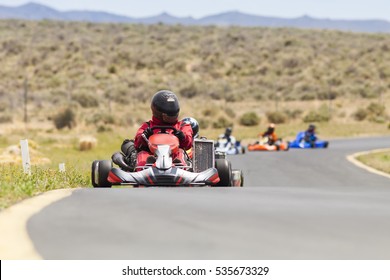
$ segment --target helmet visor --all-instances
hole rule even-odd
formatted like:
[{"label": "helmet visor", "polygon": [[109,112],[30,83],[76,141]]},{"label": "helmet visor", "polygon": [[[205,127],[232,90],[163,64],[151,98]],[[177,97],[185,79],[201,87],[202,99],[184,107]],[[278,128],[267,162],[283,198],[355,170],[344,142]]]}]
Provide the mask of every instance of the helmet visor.
[{"label": "helmet visor", "polygon": [[170,115],[163,113],[162,116],[163,121],[167,123],[173,124],[177,122],[178,120],[178,114],[172,115]]}]

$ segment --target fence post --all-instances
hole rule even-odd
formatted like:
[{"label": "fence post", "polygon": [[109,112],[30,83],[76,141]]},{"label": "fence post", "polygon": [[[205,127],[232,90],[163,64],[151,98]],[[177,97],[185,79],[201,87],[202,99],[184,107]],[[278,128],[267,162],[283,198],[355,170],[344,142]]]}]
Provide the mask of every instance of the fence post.
[{"label": "fence post", "polygon": [[20,140],[21,149],[22,161],[24,172],[26,174],[31,175],[31,167],[29,151],[28,140],[26,139],[22,139],[24,140]]},{"label": "fence post", "polygon": [[65,164],[66,163],[60,163],[59,166],[59,171],[61,172],[65,172],[66,171]]}]

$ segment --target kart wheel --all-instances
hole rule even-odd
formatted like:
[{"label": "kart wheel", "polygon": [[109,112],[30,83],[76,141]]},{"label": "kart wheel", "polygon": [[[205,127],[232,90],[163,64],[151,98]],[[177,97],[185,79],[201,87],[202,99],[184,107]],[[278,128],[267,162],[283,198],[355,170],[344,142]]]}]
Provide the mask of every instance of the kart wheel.
[{"label": "kart wheel", "polygon": [[231,186],[238,187],[243,187],[244,181],[243,172],[242,170],[234,169],[232,171],[232,175],[233,185]]},{"label": "kart wheel", "polygon": [[97,170],[96,169],[99,161],[95,160],[94,162],[93,160],[91,171],[91,181],[94,188],[98,187],[96,182],[98,179],[95,174],[96,174]]},{"label": "kart wheel", "polygon": [[113,185],[106,179],[108,178],[108,174],[112,167],[112,162],[109,160],[97,160],[92,163],[92,166],[91,179],[93,187],[98,188],[109,188]]},{"label": "kart wheel", "polygon": [[324,145],[324,148],[328,148],[329,142],[327,140]]},{"label": "kart wheel", "polygon": [[219,186],[225,186],[230,187],[233,185],[232,180],[232,171],[231,164],[228,160],[224,159],[216,159],[215,162],[215,167],[218,171],[218,176],[219,174],[220,182],[216,185]]},{"label": "kart wheel", "polygon": [[241,147],[241,153],[244,154],[245,154],[246,150],[245,151],[245,147]]}]

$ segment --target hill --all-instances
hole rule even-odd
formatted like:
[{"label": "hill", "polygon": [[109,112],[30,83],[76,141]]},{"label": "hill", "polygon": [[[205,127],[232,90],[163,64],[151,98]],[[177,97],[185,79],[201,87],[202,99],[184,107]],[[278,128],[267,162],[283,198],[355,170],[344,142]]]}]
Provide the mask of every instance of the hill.
[{"label": "hill", "polygon": [[152,24],[162,23],[167,24],[196,25],[242,26],[251,27],[259,26],[266,27],[290,27],[308,29],[327,29],[348,31],[378,33],[390,33],[390,22],[382,20],[345,20],[317,19],[306,15],[301,17],[289,19],[285,18],[269,17],[247,14],[236,11],[232,11],[214,15],[212,15],[197,19],[190,17],[176,17],[165,13],[151,17],[141,18],[135,18],[103,12],[87,11],[66,11],[62,12],[43,5],[31,2],[27,4],[15,7],[0,6],[0,18],[7,19],[41,20],[46,19],[54,20],[75,21],[100,22]]},{"label": "hill", "polygon": [[[151,95],[159,89],[169,88],[179,95],[183,105],[183,111],[198,118],[204,127],[220,128],[233,123],[242,123],[243,114],[253,112],[264,121],[291,122],[295,119],[309,121],[326,121],[330,118],[351,121],[355,119],[386,122],[386,105],[390,96],[390,35],[345,33],[336,31],[315,31],[290,29],[196,26],[78,23],[70,22],[2,20],[0,24],[0,101],[0,123],[10,123],[21,120],[25,117],[31,122],[51,121],[59,111],[71,108],[78,125],[95,126],[100,129],[113,125],[135,126],[150,115],[149,102]],[[252,119],[244,122],[253,124]]]}]

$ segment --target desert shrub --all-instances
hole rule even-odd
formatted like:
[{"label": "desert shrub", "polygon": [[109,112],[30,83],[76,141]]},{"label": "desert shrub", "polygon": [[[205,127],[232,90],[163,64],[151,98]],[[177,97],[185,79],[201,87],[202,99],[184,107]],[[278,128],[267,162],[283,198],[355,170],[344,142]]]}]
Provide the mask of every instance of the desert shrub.
[{"label": "desert shrub", "polygon": [[385,106],[381,104],[377,103],[370,103],[367,108],[368,113],[373,116],[384,116],[385,112]]},{"label": "desert shrub", "polygon": [[3,114],[1,115],[0,116],[0,123],[12,123],[13,120],[12,115],[7,114]]},{"label": "desert shrub", "polygon": [[67,108],[65,109],[54,116],[53,119],[54,124],[57,129],[61,129],[67,127],[70,129],[74,127],[76,125],[75,118],[76,117],[74,112],[71,108]]},{"label": "desert shrub", "polygon": [[333,100],[337,98],[338,94],[338,92],[334,90],[330,90],[332,91],[322,91],[318,92],[317,97],[320,100]]},{"label": "desert shrub", "polygon": [[303,111],[299,109],[289,110],[288,109],[284,111],[285,115],[289,118],[291,119],[295,119],[299,117],[300,117],[303,112]]},{"label": "desert shrub", "polygon": [[107,132],[111,132],[112,130],[112,128],[105,125],[99,125],[97,128],[97,132],[100,133]]},{"label": "desert shrub", "polygon": [[267,112],[267,118],[269,122],[278,124],[285,123],[287,118],[285,114],[281,112],[275,111],[273,112]]},{"label": "desert shrub", "polygon": [[8,103],[4,101],[0,101],[0,112],[5,112],[8,107]]},{"label": "desert shrub", "polygon": [[366,119],[367,115],[368,115],[368,111],[367,110],[363,108],[359,108],[353,115],[354,119],[358,121],[364,121],[362,120]]},{"label": "desert shrub", "polygon": [[224,117],[223,118],[222,116],[218,118],[217,121],[213,122],[212,127],[216,129],[223,128],[227,127],[232,126],[232,123]]},{"label": "desert shrub", "polygon": [[180,95],[187,98],[192,98],[198,95],[198,90],[196,86],[197,85],[192,84],[192,85],[185,87],[179,90]]},{"label": "desert shrub", "polygon": [[225,95],[225,98],[226,102],[238,102],[243,100],[243,99],[242,95],[231,93],[229,93]]},{"label": "desert shrub", "polygon": [[109,74],[116,74],[117,73],[117,69],[115,65],[110,65],[107,70]]},{"label": "desert shrub", "polygon": [[210,91],[212,92],[208,93],[209,97],[214,100],[221,100],[223,96],[223,94],[221,92],[217,91]]},{"label": "desert shrub", "polygon": [[315,100],[316,98],[315,94],[313,93],[304,93],[300,98],[301,101],[306,101]]},{"label": "desert shrub", "polygon": [[236,117],[236,113],[235,112],[232,108],[228,107],[225,109],[225,111],[226,115],[230,117],[230,118],[234,118]]},{"label": "desert shrub", "polygon": [[96,113],[94,114],[90,117],[86,119],[86,122],[88,125],[93,124],[98,125],[102,124],[102,123],[106,125],[109,124],[115,124],[115,119],[112,115],[105,113],[103,113],[99,112],[101,113]]},{"label": "desert shrub", "polygon": [[91,94],[85,93],[81,93],[74,95],[73,98],[76,101],[84,108],[88,108],[97,107],[99,106],[99,103],[97,98]]},{"label": "desert shrub", "polygon": [[303,120],[305,123],[318,122],[326,122],[330,120],[330,117],[328,113],[322,110],[318,110],[320,111],[310,111],[303,119]]},{"label": "desert shrub", "polygon": [[203,110],[203,115],[207,117],[214,117],[216,114],[216,110],[214,109],[208,108]]},{"label": "desert shrub", "polygon": [[370,103],[367,107],[366,109],[367,113],[367,119],[372,122],[383,123],[386,121],[386,117],[385,106],[381,104],[377,103]]},{"label": "desert shrub", "polygon": [[256,113],[254,112],[249,112],[242,115],[239,121],[241,125],[248,126],[254,126],[259,124],[260,120],[260,119]]},{"label": "desert shrub", "polygon": [[200,119],[197,119],[199,126],[200,129],[207,129],[209,127],[210,123],[211,122],[207,119],[203,118],[198,118]]}]

